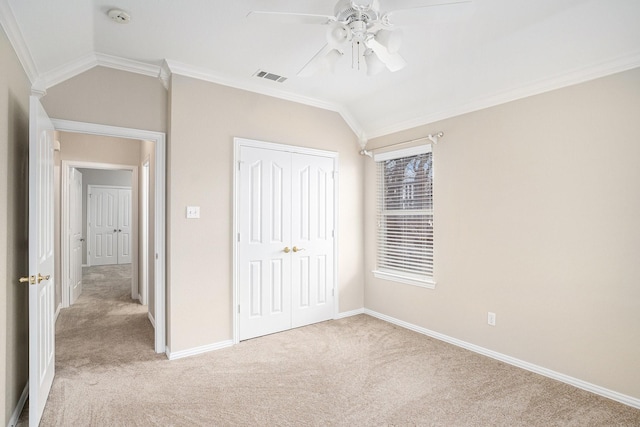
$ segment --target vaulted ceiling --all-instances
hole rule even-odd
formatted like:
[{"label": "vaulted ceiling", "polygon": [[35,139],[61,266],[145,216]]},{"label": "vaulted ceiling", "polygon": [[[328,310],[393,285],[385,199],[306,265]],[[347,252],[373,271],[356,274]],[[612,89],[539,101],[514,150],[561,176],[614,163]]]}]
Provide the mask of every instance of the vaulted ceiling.
[{"label": "vaulted ceiling", "polygon": [[[0,0],[0,21],[36,88],[46,89],[97,65],[107,66],[160,77],[173,72],[334,110],[340,113],[358,136],[363,140],[529,95],[640,66],[640,0],[478,0],[418,9],[392,15],[403,34],[403,42],[399,52],[408,64],[403,70],[370,76],[362,69],[353,68],[350,52],[339,60],[333,73],[302,77],[296,75],[326,42],[326,29],[319,25],[280,22],[246,17],[253,10],[332,15],[336,0],[187,0]],[[444,0],[379,0],[382,11],[439,3]],[[119,25],[106,15],[113,7],[130,13],[131,22]],[[287,77],[282,83],[255,77],[258,69]]]}]

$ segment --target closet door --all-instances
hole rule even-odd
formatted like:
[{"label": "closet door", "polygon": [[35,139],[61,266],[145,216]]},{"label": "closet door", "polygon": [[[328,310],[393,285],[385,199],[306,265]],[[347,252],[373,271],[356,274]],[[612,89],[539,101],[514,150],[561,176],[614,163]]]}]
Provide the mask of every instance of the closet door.
[{"label": "closet door", "polygon": [[291,210],[290,206],[291,192],[291,155],[288,153],[250,147],[242,147],[240,158],[239,215],[239,251],[238,255],[239,281],[239,319],[240,339],[243,340],[284,330],[291,328]]},{"label": "closet door", "polygon": [[299,154],[292,154],[292,197],[291,201],[292,215],[291,225],[293,250],[292,257],[292,328],[328,320],[333,318],[334,260],[334,173],[333,158]]},{"label": "closet door", "polygon": [[118,264],[118,258],[117,254],[118,242],[118,190],[113,188],[106,188],[94,187],[89,195],[90,209],[91,213],[89,226],[91,231],[90,240],[90,253],[91,265],[99,265]]},{"label": "closet door", "polygon": [[238,247],[239,339],[243,340],[334,318],[334,237],[335,233],[334,214],[334,158],[284,151],[242,146],[240,150],[239,181],[237,189],[238,227]]}]

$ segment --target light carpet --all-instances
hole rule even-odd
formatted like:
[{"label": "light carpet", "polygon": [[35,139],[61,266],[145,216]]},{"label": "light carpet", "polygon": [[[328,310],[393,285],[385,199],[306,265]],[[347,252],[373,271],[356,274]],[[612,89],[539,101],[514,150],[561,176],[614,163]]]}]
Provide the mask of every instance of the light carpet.
[{"label": "light carpet", "polygon": [[[42,426],[357,426],[640,426],[640,411],[616,402],[364,315],[326,322],[246,341],[232,347],[197,356],[171,361],[153,352],[153,330],[143,307],[130,300],[130,271],[111,267],[92,267],[86,270],[84,292],[74,306],[61,312],[57,325],[57,344],[56,377],[42,420]],[[19,425],[26,425],[27,417],[24,413]]]}]

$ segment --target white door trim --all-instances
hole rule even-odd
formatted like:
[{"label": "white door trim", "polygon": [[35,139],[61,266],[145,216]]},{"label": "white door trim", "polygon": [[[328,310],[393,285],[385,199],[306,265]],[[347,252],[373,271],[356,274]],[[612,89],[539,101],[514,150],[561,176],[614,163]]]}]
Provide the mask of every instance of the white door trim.
[{"label": "white door trim", "polygon": [[155,352],[169,354],[166,345],[166,287],[165,283],[166,277],[166,249],[165,245],[166,237],[165,227],[166,213],[166,202],[165,198],[166,178],[166,134],[159,132],[135,129],[56,119],[52,119],[55,129],[61,131],[150,141],[154,143],[155,153],[155,230],[155,242],[154,249],[156,261],[154,270],[155,282],[154,286],[155,294]]},{"label": "white door trim", "polygon": [[141,272],[141,282],[139,286],[140,302],[143,306],[148,304],[148,286],[149,244],[149,236],[148,232],[149,224],[149,211],[148,207],[149,197],[149,179],[150,157],[148,156],[142,161],[141,176],[141,191],[140,198],[142,203],[139,207],[139,211],[141,226],[141,238],[139,242],[140,246],[141,258],[139,268]]},{"label": "white door trim", "polygon": [[[115,170],[130,170],[132,173],[132,200],[134,204],[132,219],[137,228],[136,208],[138,166],[134,165],[99,163],[85,161],[67,160],[61,160],[61,222],[62,226],[61,233],[61,237],[66,231],[69,215],[69,188],[71,169],[92,169]],[[68,243],[62,238],[61,259],[62,271],[65,271],[70,261],[68,257]],[[66,308],[70,306],[70,290],[67,284],[63,278],[62,285],[62,308]],[[138,289],[138,270],[137,259],[132,260],[132,291]],[[90,231],[88,223],[89,219],[89,200],[87,200],[87,235],[84,236],[87,249],[89,246],[89,235]],[[90,258],[87,253],[87,265],[91,265]],[[98,187],[96,184],[90,187]],[[135,241],[133,246],[138,245]]]},{"label": "white door trim", "polygon": [[240,188],[238,176],[239,172],[241,147],[251,147],[300,154],[328,157],[333,159],[335,176],[334,183],[334,222],[335,226],[334,243],[334,290],[333,294],[334,302],[334,319],[338,318],[339,310],[339,284],[338,280],[339,258],[338,249],[339,225],[338,221],[339,213],[339,168],[338,153],[330,151],[247,139],[235,137],[234,142],[234,156],[233,163],[234,167],[233,182],[233,250],[233,303],[232,307],[233,319],[233,343],[236,344],[240,342],[239,317],[238,311],[240,300],[239,277],[239,247],[238,243],[239,227],[239,194]]}]

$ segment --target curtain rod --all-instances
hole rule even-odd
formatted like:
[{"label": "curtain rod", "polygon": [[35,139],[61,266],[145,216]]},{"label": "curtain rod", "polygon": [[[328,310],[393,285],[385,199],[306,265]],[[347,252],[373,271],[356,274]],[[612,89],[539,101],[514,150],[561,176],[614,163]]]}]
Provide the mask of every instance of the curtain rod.
[{"label": "curtain rod", "polygon": [[[398,146],[413,143],[419,142],[427,139],[431,141],[432,143],[437,144],[440,138],[444,136],[444,133],[441,131],[434,134],[430,134],[425,137],[407,141],[405,141],[380,148],[386,148]],[[361,155],[365,155],[373,158],[373,151],[369,151],[363,148],[360,152]]]}]

